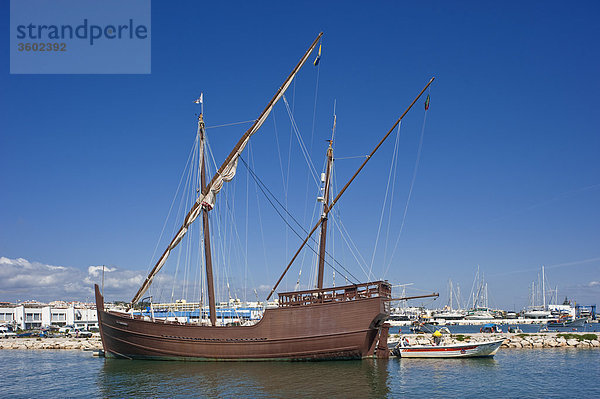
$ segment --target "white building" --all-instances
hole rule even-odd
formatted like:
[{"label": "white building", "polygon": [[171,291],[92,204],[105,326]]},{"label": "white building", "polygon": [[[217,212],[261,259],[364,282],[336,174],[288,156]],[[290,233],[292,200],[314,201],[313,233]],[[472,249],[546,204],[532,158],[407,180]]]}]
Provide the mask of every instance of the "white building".
[{"label": "white building", "polygon": [[3,303],[0,306],[0,325],[9,325],[16,329],[26,330],[54,326],[59,326],[72,325],[79,329],[85,330],[98,327],[97,316],[95,306],[79,304],[50,305],[38,303],[10,304]]}]

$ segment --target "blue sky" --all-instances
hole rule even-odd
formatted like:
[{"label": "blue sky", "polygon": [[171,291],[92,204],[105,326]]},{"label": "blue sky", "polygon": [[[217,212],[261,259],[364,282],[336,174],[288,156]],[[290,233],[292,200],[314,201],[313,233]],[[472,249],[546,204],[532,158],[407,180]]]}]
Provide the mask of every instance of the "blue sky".
[{"label": "blue sky", "polygon": [[[148,75],[9,75],[8,35],[1,42],[0,117],[0,254],[5,272],[18,273],[19,257],[32,264],[64,266],[82,280],[90,266],[106,264],[130,276],[146,271],[195,135],[197,106],[191,101],[204,91],[207,126],[254,119],[317,34],[324,30],[323,53],[320,70],[307,63],[287,99],[295,104],[294,116],[315,165],[320,172],[331,127],[333,101],[337,101],[338,130],[334,154],[340,158],[367,154],[429,79],[435,75],[419,167],[397,252],[386,274],[381,249],[397,240],[425,114],[421,100],[402,124],[390,235],[380,237],[373,271],[395,283],[413,283],[418,290],[446,292],[447,279],[460,283],[464,297],[468,294],[477,264],[486,275],[493,306],[519,309],[528,303],[528,288],[545,264],[550,285],[581,303],[600,303],[600,119],[598,109],[600,54],[596,41],[600,34],[597,2],[532,2],[528,4],[483,2],[372,3],[330,2],[287,4],[277,2],[210,4],[203,2],[152,3],[152,73]],[[235,204],[237,222],[244,246],[248,219],[248,257],[230,261],[231,285],[248,294],[255,287],[262,294],[276,280],[299,241],[284,226],[263,198],[257,200],[252,182],[246,187],[247,174],[242,169],[229,193],[242,194]],[[392,136],[340,202],[343,222],[368,264],[371,259],[396,136]],[[257,173],[280,199],[285,198],[275,134],[285,160],[290,140],[290,123],[283,102],[274,111],[277,131],[271,117],[250,144]],[[315,190],[307,192],[307,168],[293,137],[288,208],[309,228]],[[25,278],[0,288],[0,300],[43,298],[50,288]],[[223,159],[246,125],[208,131],[217,163]],[[360,279],[366,278],[335,236],[335,257]],[[336,162],[336,177],[341,185],[359,164],[358,158]],[[256,212],[259,208],[269,249],[264,250]],[[77,292],[61,291],[60,282],[52,282],[53,294],[77,297]],[[113,291],[129,300],[137,286]],[[299,265],[283,286],[293,290]],[[8,32],[8,12],[3,12],[0,24]],[[250,213],[246,218],[246,188]]]}]

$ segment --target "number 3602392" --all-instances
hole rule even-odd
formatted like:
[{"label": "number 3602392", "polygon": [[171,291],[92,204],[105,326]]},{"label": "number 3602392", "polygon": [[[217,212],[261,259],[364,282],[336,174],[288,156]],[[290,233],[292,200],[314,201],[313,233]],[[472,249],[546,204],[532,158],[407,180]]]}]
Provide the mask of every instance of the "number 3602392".
[{"label": "number 3602392", "polygon": [[66,51],[66,43],[18,43],[17,47],[19,51],[37,51],[41,52],[60,51]]}]

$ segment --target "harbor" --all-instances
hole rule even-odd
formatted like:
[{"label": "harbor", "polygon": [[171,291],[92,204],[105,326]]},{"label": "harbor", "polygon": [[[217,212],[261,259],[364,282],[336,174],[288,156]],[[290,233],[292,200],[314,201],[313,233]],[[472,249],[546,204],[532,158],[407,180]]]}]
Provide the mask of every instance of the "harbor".
[{"label": "harbor", "polygon": [[4,3],[6,34],[0,101],[0,188],[0,394],[2,398],[483,398],[600,398],[600,182],[598,88],[600,48],[597,44],[600,1],[585,0],[578,3],[404,2],[162,2],[147,0],[10,0]]}]

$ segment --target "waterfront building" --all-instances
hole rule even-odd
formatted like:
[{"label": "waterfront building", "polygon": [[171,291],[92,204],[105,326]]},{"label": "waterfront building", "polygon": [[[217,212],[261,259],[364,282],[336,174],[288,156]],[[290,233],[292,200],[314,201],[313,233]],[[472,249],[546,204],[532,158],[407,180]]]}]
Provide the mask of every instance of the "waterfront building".
[{"label": "waterfront building", "polygon": [[18,304],[4,303],[0,303],[0,325],[10,325],[15,329],[26,330],[44,328],[52,326],[60,326],[73,325],[76,329],[87,330],[94,328],[98,328],[97,316],[95,305],[76,302],[69,303],[63,302],[56,302],[49,304],[30,301]]}]

